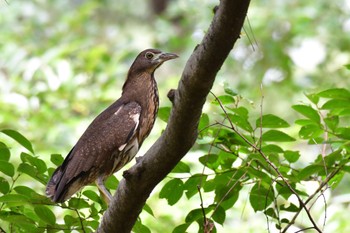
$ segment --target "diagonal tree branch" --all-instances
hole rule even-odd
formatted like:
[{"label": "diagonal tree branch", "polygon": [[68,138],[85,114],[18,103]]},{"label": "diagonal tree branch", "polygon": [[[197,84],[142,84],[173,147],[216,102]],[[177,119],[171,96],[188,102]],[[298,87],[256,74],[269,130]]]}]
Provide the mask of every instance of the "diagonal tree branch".
[{"label": "diagonal tree branch", "polygon": [[123,174],[124,177],[119,184],[117,191],[102,219],[101,223],[97,232],[102,233],[118,232],[119,233],[130,232],[149,195],[154,188],[175,166],[191,148],[195,141],[197,136],[197,127],[205,100],[214,82],[217,73],[224,62],[236,41],[239,37],[248,8],[250,0],[221,0],[220,5],[215,8],[215,14],[208,31],[202,41],[195,49],[188,61],[185,67],[177,90],[170,93],[173,104],[173,107],[167,127],[161,136],[143,157],[139,159],[135,165]]}]

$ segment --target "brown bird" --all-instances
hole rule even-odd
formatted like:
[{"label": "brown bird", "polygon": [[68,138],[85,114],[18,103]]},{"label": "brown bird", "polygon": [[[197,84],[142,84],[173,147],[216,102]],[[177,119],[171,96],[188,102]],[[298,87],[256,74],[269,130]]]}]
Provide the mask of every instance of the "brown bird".
[{"label": "brown bird", "polygon": [[108,190],[104,187],[104,181],[115,172],[119,170],[126,164],[133,159],[141,146],[144,140],[149,134],[155,122],[159,104],[157,84],[154,77],[155,70],[164,62],[178,57],[176,54],[163,52],[155,49],[147,49],[140,53],[136,58],[129,70],[123,89],[121,97],[95,118],[66,157],[62,165],[56,169],[47,185],[46,194],[55,202],[64,202],[83,187],[95,181],[102,195],[104,195],[108,202],[112,197]]}]

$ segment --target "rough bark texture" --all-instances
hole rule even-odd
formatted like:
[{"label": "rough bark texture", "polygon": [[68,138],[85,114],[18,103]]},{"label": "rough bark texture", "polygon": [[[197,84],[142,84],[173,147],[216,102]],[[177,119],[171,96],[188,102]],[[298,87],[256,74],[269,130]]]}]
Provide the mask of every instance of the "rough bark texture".
[{"label": "rough bark texture", "polygon": [[124,176],[119,185],[117,191],[104,215],[98,230],[99,233],[123,233],[131,232],[133,226],[147,199],[154,188],[175,166],[191,148],[195,141],[197,136],[197,128],[203,105],[215,79],[216,75],[232,48],[235,42],[239,38],[250,0],[221,0],[220,5],[215,8],[215,15],[206,35],[201,43],[195,49],[188,61],[185,67],[177,90],[171,93],[172,97],[173,107],[169,121],[166,129],[161,136],[143,157],[139,158],[136,164],[122,175]]}]

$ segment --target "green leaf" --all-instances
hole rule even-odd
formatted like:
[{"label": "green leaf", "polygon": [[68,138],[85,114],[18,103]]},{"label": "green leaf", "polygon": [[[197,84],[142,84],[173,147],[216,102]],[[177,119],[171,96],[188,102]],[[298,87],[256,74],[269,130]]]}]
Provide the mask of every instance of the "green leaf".
[{"label": "green leaf", "polygon": [[310,165],[301,170],[298,174],[298,179],[303,180],[307,180],[310,176],[314,175],[318,175],[319,172],[324,171],[325,171],[325,167],[323,165],[313,164],[311,165]]},{"label": "green leaf", "polygon": [[180,179],[175,178],[166,183],[161,190],[159,194],[159,198],[165,198],[167,201],[169,205],[173,205],[178,202],[178,201],[181,197],[183,193],[184,189],[183,181]]},{"label": "green leaf", "polygon": [[270,130],[266,132],[262,135],[262,140],[265,142],[271,141],[276,142],[288,142],[295,141],[295,139],[283,132],[276,130]]},{"label": "green leaf", "polygon": [[266,128],[285,128],[290,126],[287,122],[279,117],[272,114],[267,114],[262,116],[262,122],[260,116],[256,121],[256,127],[259,128],[259,127]]},{"label": "green leaf", "polygon": [[86,208],[90,208],[90,206],[88,202],[83,199],[79,198],[72,198],[70,199],[69,199],[68,203],[71,208],[82,209]]},{"label": "green leaf", "polygon": [[38,205],[34,207],[34,211],[38,216],[39,218],[45,222],[50,225],[55,225],[56,219],[55,215],[53,213],[50,209],[45,206],[41,205]]},{"label": "green leaf", "polygon": [[350,70],[350,64],[348,64],[344,65],[345,68],[349,70]]},{"label": "green leaf", "polygon": [[228,108],[230,107],[226,108],[233,112],[245,119],[248,119],[249,110],[248,112],[247,108],[240,106],[242,107],[234,108]]},{"label": "green leaf", "polygon": [[91,190],[87,190],[82,193],[82,194],[91,200],[98,203],[100,202],[100,198],[98,194],[95,192]]},{"label": "green leaf", "polygon": [[209,118],[208,114],[204,113],[202,113],[198,127],[199,132],[200,131],[207,127],[208,127],[209,123]]},{"label": "green leaf", "polygon": [[190,166],[189,166],[185,163],[181,161],[180,161],[171,172],[174,173],[190,173]]},{"label": "green leaf", "polygon": [[63,163],[64,159],[61,154],[51,154],[50,161],[57,166],[59,166]]},{"label": "green leaf", "polygon": [[215,210],[215,211],[212,216],[213,220],[218,223],[222,225],[223,225],[224,222],[226,218],[226,213],[224,208],[220,206],[216,206],[218,207]]},{"label": "green leaf", "polygon": [[186,217],[185,220],[186,223],[191,223],[198,220],[199,219],[203,218],[204,217],[203,214],[202,209],[194,209],[190,211]]},{"label": "green leaf", "polygon": [[197,138],[196,143],[200,145],[205,144],[211,144],[214,140],[214,138],[210,136],[204,135],[206,136],[200,137],[202,138]]},{"label": "green leaf", "polygon": [[13,165],[10,163],[9,162],[0,160],[0,171],[6,175],[12,177],[13,177],[15,173],[15,169]]},{"label": "green leaf", "polygon": [[311,93],[313,94],[305,94],[305,95],[312,103],[317,104],[318,103],[320,98],[319,97],[317,94]]},{"label": "green leaf", "polygon": [[288,150],[284,152],[284,156],[287,160],[289,163],[293,163],[297,161],[298,161],[299,157],[300,159],[300,155],[299,151],[292,151]]},{"label": "green leaf", "polygon": [[242,129],[246,130],[248,132],[252,132],[253,130],[252,126],[250,124],[247,119],[242,117],[242,116],[235,114],[231,114],[229,113],[228,115],[233,124],[241,128]]},{"label": "green leaf", "polygon": [[282,153],[284,152],[282,148],[274,144],[269,144],[267,145],[262,147],[262,151],[265,153]]},{"label": "green leaf", "polygon": [[184,184],[184,190],[186,190],[186,192],[185,193],[187,198],[189,199],[193,196],[198,193],[198,189],[197,186],[200,185],[201,182],[204,183],[206,182],[207,176],[205,175],[200,174],[196,174],[187,179],[187,180]]},{"label": "green leaf", "polygon": [[172,107],[161,107],[160,109],[159,107],[158,113],[158,117],[163,121],[167,123],[170,116],[171,108]]},{"label": "green leaf", "polygon": [[5,178],[1,177],[0,178],[0,192],[4,194],[7,194],[9,192],[10,188],[10,186],[8,182]]},{"label": "green leaf", "polygon": [[36,224],[34,221],[21,214],[15,213],[11,212],[13,213],[6,213],[6,215],[0,215],[0,219],[4,220],[3,221],[11,223],[14,226],[16,226],[20,228],[21,232],[35,232],[36,228],[37,230]]},{"label": "green leaf", "polygon": [[4,143],[0,142],[0,160],[7,161],[9,161],[10,157],[10,151],[8,147]]},{"label": "green leaf", "polygon": [[45,173],[47,171],[47,167],[45,162],[42,160],[29,154],[22,152],[20,156],[21,156],[21,160],[24,162],[26,162],[32,165],[36,168],[38,173]]},{"label": "green leaf", "polygon": [[33,150],[31,142],[27,139],[21,134],[18,132],[14,130],[9,129],[5,129],[0,131],[10,137],[16,141],[33,154],[34,154],[34,150]]},{"label": "green leaf", "polygon": [[220,101],[222,105],[232,104],[235,103],[234,97],[230,95],[220,95],[222,96],[218,96],[216,100],[215,98],[212,102],[214,104],[219,105],[219,101]]},{"label": "green leaf", "polygon": [[295,124],[301,125],[301,126],[314,124],[315,125],[320,125],[315,122],[309,119],[297,119],[295,122]]},{"label": "green leaf", "polygon": [[225,83],[224,86],[224,90],[226,94],[233,96],[237,96],[238,94],[227,84],[229,83]]},{"label": "green leaf", "polygon": [[9,203],[27,203],[29,199],[29,197],[23,195],[17,194],[7,194],[0,197],[0,202]]},{"label": "green leaf", "polygon": [[133,227],[133,229],[132,229],[134,233],[151,233],[150,229],[147,226],[143,225],[141,221],[139,220],[138,219]]},{"label": "green leaf", "polygon": [[341,88],[332,88],[334,89],[329,89],[318,93],[317,95],[321,97],[327,98],[338,99],[350,99],[350,93],[347,89]]},{"label": "green leaf", "polygon": [[339,123],[339,116],[335,115],[336,116],[329,116],[325,118],[324,119],[325,124],[326,122],[327,127],[331,129],[332,131],[336,130],[337,127]]},{"label": "green leaf", "polygon": [[290,203],[287,207],[283,204],[284,205],[280,205],[280,209],[284,211],[292,212],[296,212],[300,211],[300,208],[299,208],[295,205],[292,203]]},{"label": "green leaf", "polygon": [[144,210],[149,214],[154,217],[155,217],[153,211],[150,206],[146,203],[143,208],[143,210]]},{"label": "green leaf", "polygon": [[199,158],[199,160],[203,165],[208,167],[209,168],[213,170],[218,169],[216,168],[220,165],[220,161],[218,161],[219,156],[216,154],[210,154],[208,155],[209,154],[205,155]]},{"label": "green leaf", "polygon": [[339,127],[341,128],[337,128],[335,134],[339,137],[345,139],[350,140],[350,127]]},{"label": "green leaf", "polygon": [[118,179],[113,175],[108,178],[107,179],[105,182],[105,187],[112,190],[116,190],[117,186],[118,188],[119,183]]},{"label": "green leaf", "polygon": [[252,206],[255,212],[265,210],[274,200],[274,193],[272,188],[268,189],[264,188],[264,186],[263,186],[258,183],[256,183],[251,190],[249,198],[251,206]]},{"label": "green leaf", "polygon": [[309,125],[302,126],[299,132],[299,134],[300,138],[305,139],[315,138],[321,135],[324,132],[321,128],[320,130],[320,125],[311,124]]},{"label": "green leaf", "polygon": [[192,224],[189,223],[184,223],[186,224],[182,224],[174,228],[175,229],[171,232],[174,233],[186,233],[187,228]]},{"label": "green leaf", "polygon": [[320,122],[320,117],[317,111],[310,106],[302,105],[293,105],[292,108],[296,111],[300,113],[311,120],[319,124]]},{"label": "green leaf", "polygon": [[350,108],[350,99],[346,100],[338,99],[333,99],[329,100],[325,103],[322,105],[321,109],[331,110],[334,109],[343,109]]}]

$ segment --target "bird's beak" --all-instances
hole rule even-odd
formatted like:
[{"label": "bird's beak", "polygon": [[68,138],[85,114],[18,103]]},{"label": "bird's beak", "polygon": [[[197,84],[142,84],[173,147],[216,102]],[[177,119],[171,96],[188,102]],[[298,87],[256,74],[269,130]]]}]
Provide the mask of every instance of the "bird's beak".
[{"label": "bird's beak", "polygon": [[179,56],[173,53],[161,53],[158,58],[158,61],[162,63],[162,62],[177,58],[179,57]]}]

